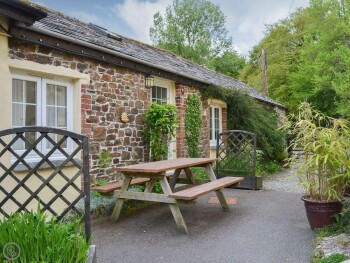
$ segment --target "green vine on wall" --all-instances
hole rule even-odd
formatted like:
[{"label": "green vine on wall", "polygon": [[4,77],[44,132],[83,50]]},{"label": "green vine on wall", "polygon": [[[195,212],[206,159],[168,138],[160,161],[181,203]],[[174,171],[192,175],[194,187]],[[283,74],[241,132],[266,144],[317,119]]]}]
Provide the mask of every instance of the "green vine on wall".
[{"label": "green vine on wall", "polygon": [[155,103],[151,103],[149,110],[146,112],[144,120],[145,126],[144,135],[146,141],[150,143],[151,155],[150,159],[153,161],[167,159],[168,149],[168,142],[176,135],[176,131],[178,127],[177,120],[177,110],[175,105],[167,104],[162,105]]},{"label": "green vine on wall", "polygon": [[188,147],[188,152],[190,157],[194,158],[199,157],[199,150],[198,148],[200,136],[200,130],[202,122],[201,113],[201,103],[199,97],[196,95],[189,95],[187,99],[185,117],[185,137]]}]

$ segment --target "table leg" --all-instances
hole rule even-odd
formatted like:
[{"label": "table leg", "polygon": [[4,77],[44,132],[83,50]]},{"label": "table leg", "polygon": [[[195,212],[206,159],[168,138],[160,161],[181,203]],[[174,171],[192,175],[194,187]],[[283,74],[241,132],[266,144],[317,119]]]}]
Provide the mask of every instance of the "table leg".
[{"label": "table leg", "polygon": [[[179,230],[184,232],[187,234],[188,234],[188,230],[185,222],[182,216],[181,212],[177,203],[173,204],[169,204],[171,211],[176,223]],[[164,193],[168,195],[172,193],[172,191],[168,182],[166,178],[165,177],[160,180],[160,183],[162,187]]]},{"label": "table leg", "polygon": [[[118,198],[113,211],[112,216],[111,216],[114,221],[117,221],[120,215],[121,210],[124,202],[124,199],[122,198]],[[122,192],[126,192],[128,189],[132,179],[132,177],[125,177],[123,183],[123,184],[120,191]]]},{"label": "table leg", "polygon": [[151,193],[156,182],[156,179],[150,179],[150,181],[146,184],[146,188],[145,188],[144,192],[149,193]]},{"label": "table leg", "polygon": [[184,170],[188,179],[190,180],[192,184],[195,184],[195,179],[193,174],[190,168],[184,168]]},{"label": "table leg", "polygon": [[[229,208],[225,197],[222,190],[219,190],[215,191],[217,196],[224,211],[228,211]],[[213,170],[211,164],[207,164],[205,167],[209,177],[210,181],[214,181],[217,180],[217,179]]]},{"label": "table leg", "polygon": [[176,169],[173,176],[171,177],[170,178],[170,187],[171,191],[173,191],[175,187],[179,176],[182,170],[183,169]]}]

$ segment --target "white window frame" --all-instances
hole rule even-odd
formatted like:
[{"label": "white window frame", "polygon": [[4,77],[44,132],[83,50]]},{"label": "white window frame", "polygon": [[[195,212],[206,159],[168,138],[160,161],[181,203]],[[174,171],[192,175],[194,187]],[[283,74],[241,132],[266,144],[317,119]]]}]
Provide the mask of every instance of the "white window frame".
[{"label": "white window frame", "polygon": [[[12,79],[17,79],[19,80],[36,82],[36,122],[35,126],[47,126],[46,117],[46,84],[58,85],[67,87],[67,131],[73,131],[73,87],[71,82],[64,80],[48,79],[48,78],[32,76],[24,74],[12,73]],[[46,147],[47,140],[42,140],[37,146],[39,150],[45,155],[51,150]],[[41,159],[35,152],[28,154],[25,160],[31,162],[35,162]],[[58,150],[57,150],[51,155],[50,160],[60,160],[66,157]],[[73,144],[72,140],[68,139],[67,142],[67,147],[63,150],[69,153],[73,152]],[[15,150],[19,155],[23,154],[27,150]],[[11,98],[11,124],[12,122],[12,108],[13,98]],[[12,162],[16,161],[16,158],[12,156],[11,160]],[[13,88],[11,82],[11,93]]]},{"label": "white window frame", "polygon": [[217,143],[217,138],[215,138],[215,120],[214,115],[215,117],[215,110],[213,109],[219,109],[219,133],[223,132],[222,131],[222,107],[218,105],[213,104],[211,105],[210,106],[210,116],[213,116],[213,118],[210,118],[211,125],[211,129],[209,125],[210,133],[210,134],[213,139],[210,140],[210,147],[216,147]]}]

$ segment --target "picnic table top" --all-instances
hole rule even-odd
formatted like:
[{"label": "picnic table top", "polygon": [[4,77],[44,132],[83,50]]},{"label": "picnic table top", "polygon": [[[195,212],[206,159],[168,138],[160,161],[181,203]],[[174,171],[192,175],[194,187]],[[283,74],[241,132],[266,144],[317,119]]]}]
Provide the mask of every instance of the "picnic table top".
[{"label": "picnic table top", "polygon": [[174,159],[152,162],[139,164],[120,167],[117,167],[117,171],[124,173],[143,173],[158,174],[169,170],[185,168],[213,163],[216,161],[216,158],[180,158],[178,159]]}]

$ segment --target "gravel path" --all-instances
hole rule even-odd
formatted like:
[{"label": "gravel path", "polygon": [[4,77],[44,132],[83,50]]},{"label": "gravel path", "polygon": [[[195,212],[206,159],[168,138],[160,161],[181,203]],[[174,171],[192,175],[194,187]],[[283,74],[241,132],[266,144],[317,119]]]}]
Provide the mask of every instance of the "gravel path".
[{"label": "gravel path", "polygon": [[263,189],[267,190],[278,191],[288,192],[295,193],[304,193],[304,188],[300,185],[297,173],[298,165],[299,167],[298,163],[297,163],[287,168],[283,168],[283,170],[275,175],[269,178],[264,178],[263,183]]}]

